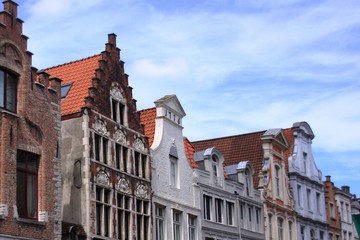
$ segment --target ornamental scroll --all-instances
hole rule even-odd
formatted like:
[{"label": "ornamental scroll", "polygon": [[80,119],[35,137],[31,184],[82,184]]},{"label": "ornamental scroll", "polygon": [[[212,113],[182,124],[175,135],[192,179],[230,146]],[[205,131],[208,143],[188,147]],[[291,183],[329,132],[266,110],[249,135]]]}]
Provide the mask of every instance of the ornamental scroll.
[{"label": "ornamental scroll", "polygon": [[105,124],[102,120],[98,119],[96,119],[94,126],[94,130],[103,135],[107,136],[109,135]]},{"label": "ornamental scroll", "polygon": [[145,151],[145,148],[143,142],[138,138],[134,141],[134,145],[133,143],[135,149],[140,151],[143,152]]},{"label": "ornamental scroll", "polygon": [[135,194],[136,196],[140,198],[147,199],[149,198],[149,190],[147,186],[142,184],[139,184],[136,189]]},{"label": "ornamental scroll", "polygon": [[97,173],[96,180],[96,182],[99,184],[107,186],[110,186],[110,180],[107,173],[105,171],[101,170]]},{"label": "ornamental scroll", "polygon": [[132,192],[130,190],[129,182],[128,180],[124,178],[120,178],[116,184],[115,188],[119,191],[124,193],[128,193]]},{"label": "ornamental scroll", "polygon": [[121,144],[126,144],[126,136],[123,131],[122,131],[119,129],[115,131],[114,136],[115,141]]}]

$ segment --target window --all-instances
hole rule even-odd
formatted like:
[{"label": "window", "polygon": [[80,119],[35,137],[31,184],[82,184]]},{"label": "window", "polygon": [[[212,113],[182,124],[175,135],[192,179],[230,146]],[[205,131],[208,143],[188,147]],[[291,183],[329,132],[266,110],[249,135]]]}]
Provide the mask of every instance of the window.
[{"label": "window", "polygon": [[343,215],[345,215],[344,208],[344,202],[341,201],[340,203],[340,207],[341,219],[343,222],[345,220],[345,216]]},{"label": "window", "polygon": [[348,233],[349,239],[350,240],[352,240],[352,233],[350,232]]},{"label": "window", "polygon": [[95,160],[108,164],[108,139],[105,138],[97,134],[96,133],[94,138],[95,144],[94,142],[95,150]]},{"label": "window", "polygon": [[173,187],[178,188],[178,159],[172,156],[168,156],[170,157],[170,185]]},{"label": "window", "polygon": [[17,90],[17,77],[14,75],[8,72],[1,70],[0,71],[0,108],[1,108],[14,112],[16,112]]},{"label": "window", "polygon": [[283,240],[284,239],[283,234],[284,233],[283,226],[283,219],[279,218],[278,219],[278,238],[279,240]]},{"label": "window", "polygon": [[300,230],[301,240],[305,240],[305,226],[300,226]]},{"label": "window", "polygon": [[303,152],[303,157],[304,171],[305,176],[307,173],[307,153]]},{"label": "window", "polygon": [[243,227],[244,227],[244,217],[245,213],[244,211],[245,207],[243,203],[241,203],[239,204],[240,212],[240,226]]},{"label": "window", "polygon": [[276,187],[275,185],[276,195],[278,197],[280,197],[280,168],[279,166],[275,166],[275,183]]},{"label": "window", "polygon": [[351,223],[350,216],[351,218],[351,213],[349,209],[349,204],[346,204],[346,208],[347,222],[350,223]]},{"label": "window", "polygon": [[307,189],[306,193],[307,191],[307,202],[308,210],[311,211],[312,210],[311,201],[311,189]]},{"label": "window", "polygon": [[334,204],[333,203],[329,203],[330,214],[331,218],[335,218],[335,213]]},{"label": "window", "polygon": [[173,239],[176,240],[181,240],[181,212],[174,210],[173,213]]},{"label": "window", "polygon": [[272,222],[272,215],[269,214],[268,217],[268,229],[269,239],[271,240],[275,239],[273,237],[273,231],[272,227],[273,229]]},{"label": "window", "polygon": [[131,222],[131,201],[133,199],[126,195],[121,194],[117,194],[117,215],[118,219],[117,224],[117,229],[118,239],[125,240],[129,240],[130,238],[130,230],[132,225]]},{"label": "window", "polygon": [[319,240],[324,240],[324,232],[322,231],[320,231],[320,236]]},{"label": "window", "polygon": [[31,153],[22,151],[18,151],[17,154],[17,208],[19,217],[37,219],[37,199],[38,192],[37,188],[38,174],[38,164],[39,156]]},{"label": "window", "polygon": [[211,220],[211,216],[212,202],[212,197],[204,194],[203,196],[204,212],[204,219],[207,220]]},{"label": "window", "polygon": [[248,209],[248,229],[252,229],[253,215],[253,207],[249,206]]},{"label": "window", "polygon": [[196,216],[190,215],[188,215],[188,220],[189,236],[189,240],[195,240],[197,239],[196,232]]},{"label": "window", "polygon": [[135,175],[140,177],[145,178],[147,177],[146,173],[147,167],[147,156],[145,154],[141,154],[140,152],[135,151],[135,155],[134,153],[135,158],[134,160],[135,164],[134,169],[135,167]]},{"label": "window", "polygon": [[301,196],[302,196],[302,192],[301,185],[297,185],[297,194],[298,206],[301,207],[302,207]]},{"label": "window", "polygon": [[293,224],[290,220],[288,223],[289,229],[289,240],[292,240],[293,238]]},{"label": "window", "polygon": [[222,223],[222,219],[223,205],[223,200],[221,199],[215,198],[215,218],[216,222]]},{"label": "window", "polygon": [[321,213],[321,204],[320,197],[320,193],[317,192],[316,195],[316,199],[317,213]]},{"label": "window", "polygon": [[103,188],[96,186],[96,234],[101,236],[110,237],[111,211],[110,213],[111,206],[110,208],[111,200],[111,190]]},{"label": "window", "polygon": [[69,91],[72,86],[73,83],[67,83],[69,84],[65,84],[61,86],[61,98],[65,98],[67,95]]},{"label": "window", "polygon": [[311,240],[317,240],[315,231],[312,229],[311,228],[310,233]]},{"label": "window", "polygon": [[155,231],[156,239],[161,240],[165,240],[164,230],[165,224],[165,207],[164,207],[157,205],[156,204],[155,211],[155,219],[156,217],[155,225],[156,223],[155,229],[156,227]]},{"label": "window", "polygon": [[250,196],[251,190],[251,179],[250,170],[247,168],[246,167],[245,174],[245,184],[246,192],[247,196]]},{"label": "window", "polygon": [[256,220],[255,229],[256,232],[261,232],[260,224],[262,223],[260,223],[261,215],[261,210],[260,208],[256,208],[255,213]]},{"label": "window", "polygon": [[116,122],[121,124],[122,125],[126,124],[125,123],[125,105],[118,101],[114,99],[112,99],[112,120],[116,121]]},{"label": "window", "polygon": [[148,239],[149,231],[149,223],[150,215],[149,206],[149,202],[144,200],[136,199],[136,224],[137,240],[146,240]]},{"label": "window", "polygon": [[334,238],[333,239],[333,234],[331,233],[329,233],[329,240],[333,240]]},{"label": "window", "polygon": [[347,240],[347,231],[343,231],[343,240]]},{"label": "window", "polygon": [[127,167],[128,168],[127,164],[128,160],[128,148],[124,146],[117,144],[115,145],[116,151],[116,165],[117,169],[121,170],[125,172],[129,172],[128,171]]},{"label": "window", "polygon": [[234,212],[233,214],[234,208],[234,203],[230,202],[226,202],[226,207],[227,223],[229,225],[234,225],[233,218]]}]

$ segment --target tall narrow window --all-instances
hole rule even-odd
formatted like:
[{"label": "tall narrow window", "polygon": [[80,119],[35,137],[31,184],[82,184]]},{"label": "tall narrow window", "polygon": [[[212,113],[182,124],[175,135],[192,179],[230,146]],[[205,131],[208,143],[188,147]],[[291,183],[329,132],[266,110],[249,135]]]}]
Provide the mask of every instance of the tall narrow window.
[{"label": "tall narrow window", "polygon": [[170,155],[170,185],[173,187],[178,188],[178,159]]},{"label": "tall narrow window", "polygon": [[94,134],[94,150],[95,160],[108,164],[109,164],[108,159],[108,139],[105,138],[97,134]]},{"label": "tall narrow window", "polygon": [[17,77],[14,75],[5,71],[1,70],[0,71],[0,108],[1,108],[14,112],[16,112],[17,90]]},{"label": "tall narrow window", "polygon": [[234,212],[233,214],[234,208],[234,203],[230,202],[226,202],[226,208],[227,220],[227,224],[230,225],[234,225],[233,218]]},{"label": "tall narrow window", "polygon": [[322,231],[320,231],[320,236],[319,240],[324,240],[324,232]]},{"label": "tall narrow window", "polygon": [[298,206],[301,207],[302,207],[302,203],[301,199],[302,193],[301,185],[297,185],[297,196]]},{"label": "tall narrow window", "polygon": [[307,202],[308,210],[311,211],[312,210],[311,201],[311,189],[307,189],[306,193],[307,191]]},{"label": "tall narrow window", "polygon": [[311,229],[310,232],[310,234],[311,240],[317,240],[315,231],[313,230],[315,229]]},{"label": "tall narrow window", "polygon": [[113,98],[111,102],[112,104],[112,120],[113,120],[122,125],[124,125],[125,121],[125,105],[118,101],[114,99]]},{"label": "tall narrow window", "polygon": [[300,230],[301,240],[305,240],[305,226],[300,226]]},{"label": "tall narrow window", "polygon": [[211,216],[212,202],[212,197],[204,194],[203,197],[204,213],[204,219],[207,220],[211,220]]},{"label": "tall narrow window", "polygon": [[279,166],[275,166],[275,184],[276,196],[279,197],[280,197],[280,168]]},{"label": "tall narrow window", "polygon": [[173,239],[176,240],[181,240],[181,212],[174,210],[173,213]]},{"label": "tall narrow window", "polygon": [[273,237],[273,231],[272,227],[273,229],[272,222],[272,215],[269,214],[268,217],[268,231],[269,239],[271,240],[275,239]]},{"label": "tall narrow window", "polygon": [[248,229],[251,230],[252,230],[253,222],[253,208],[254,207],[250,206],[248,208]]},{"label": "tall narrow window", "polygon": [[128,148],[119,144],[117,144],[115,145],[116,149],[116,165],[117,169],[121,170],[125,172],[128,172],[127,166],[128,158]]},{"label": "tall narrow window", "polygon": [[341,201],[340,204],[340,209],[341,219],[344,220],[345,220],[344,211],[344,202]]},{"label": "tall narrow window", "polygon": [[37,219],[37,199],[38,192],[37,188],[38,174],[38,164],[39,156],[31,153],[22,151],[18,151],[17,154],[17,208],[19,217]]},{"label": "tall narrow window", "polygon": [[351,223],[350,219],[351,217],[351,213],[349,209],[349,204],[346,203],[346,217],[347,215],[346,219],[348,223]]},{"label": "tall narrow window", "polygon": [[251,190],[251,181],[250,170],[247,168],[246,167],[245,174],[245,184],[246,192],[247,196],[250,196]]},{"label": "tall narrow window", "polygon": [[111,207],[111,191],[108,189],[102,188],[98,186],[96,186],[96,234],[101,236],[110,237],[111,211],[110,213]]},{"label": "tall narrow window", "polygon": [[135,175],[144,178],[146,178],[147,159],[147,157],[146,155],[139,152],[135,151],[135,157],[134,162],[135,160],[135,167],[134,165],[135,171]]},{"label": "tall narrow window", "polygon": [[245,219],[244,220],[245,211],[244,213],[245,209],[244,211],[245,207],[243,202],[242,204],[240,201],[239,205],[240,215],[240,226],[243,227],[244,227],[244,223]]},{"label": "tall narrow window", "polygon": [[293,238],[293,225],[291,221],[288,222],[289,230],[289,240],[292,240]]},{"label": "tall narrow window", "polygon": [[161,240],[165,240],[164,234],[165,224],[165,207],[157,205],[156,204],[155,211],[155,219],[156,217],[155,225],[156,223],[155,229],[156,227],[155,231],[156,239]]},{"label": "tall narrow window", "polygon": [[303,152],[303,161],[304,167],[303,165],[304,169],[304,173],[306,176],[307,172],[307,153]]},{"label": "tall narrow window", "polygon": [[197,239],[196,232],[196,223],[197,219],[196,216],[192,215],[188,215],[188,222],[189,236],[189,240],[195,240]]},{"label": "tall narrow window", "polygon": [[256,208],[255,213],[256,220],[255,225],[255,231],[257,232],[261,232],[260,228],[261,224],[261,210],[260,208]]},{"label": "tall narrow window", "polygon": [[321,213],[321,204],[320,195],[321,197],[320,193],[317,192],[316,195],[316,201],[317,213]]},{"label": "tall narrow window", "polygon": [[149,238],[149,222],[150,218],[149,203],[148,201],[137,199],[136,202],[136,226],[137,240],[148,240]]},{"label": "tall narrow window", "polygon": [[335,213],[334,204],[333,203],[329,203],[330,215],[331,218],[335,218]]},{"label": "tall narrow window", "polygon": [[283,234],[284,234],[283,225],[283,219],[279,218],[278,219],[278,238],[279,240],[283,240],[284,239]]},{"label": "tall narrow window", "polygon": [[117,231],[118,239],[124,240],[128,240],[130,239],[131,219],[131,197],[121,194],[117,194],[117,208],[118,206],[117,213],[118,220],[117,223]]},{"label": "tall narrow window", "polygon": [[215,198],[215,214],[216,222],[222,223],[222,219],[223,207],[223,200],[218,198]]}]

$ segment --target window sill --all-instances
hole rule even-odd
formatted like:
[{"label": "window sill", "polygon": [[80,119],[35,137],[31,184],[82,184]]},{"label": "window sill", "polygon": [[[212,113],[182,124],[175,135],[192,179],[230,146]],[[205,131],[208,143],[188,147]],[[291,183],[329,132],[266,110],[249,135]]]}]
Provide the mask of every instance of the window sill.
[{"label": "window sill", "polygon": [[8,110],[7,110],[0,108],[0,112],[3,113],[5,113],[15,117],[20,118],[20,116],[15,113]]},{"label": "window sill", "polygon": [[34,219],[18,218],[17,221],[23,223],[33,224],[38,225],[44,226],[47,224],[44,222],[39,222],[39,221]]}]

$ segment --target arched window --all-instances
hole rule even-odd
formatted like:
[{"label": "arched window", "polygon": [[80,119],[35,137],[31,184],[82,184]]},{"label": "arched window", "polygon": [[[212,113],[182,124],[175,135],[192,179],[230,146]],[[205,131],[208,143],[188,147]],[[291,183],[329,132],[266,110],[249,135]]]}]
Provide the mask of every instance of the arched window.
[{"label": "arched window", "polygon": [[218,157],[216,155],[212,155],[212,168],[214,176],[214,177],[218,177],[219,173],[218,175],[218,162],[219,164]]},{"label": "arched window", "polygon": [[280,167],[276,165],[275,168],[275,186],[276,196],[279,197],[280,197]]}]

